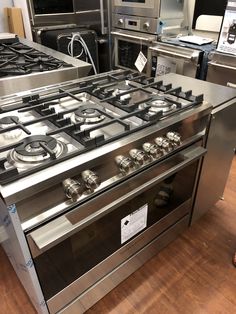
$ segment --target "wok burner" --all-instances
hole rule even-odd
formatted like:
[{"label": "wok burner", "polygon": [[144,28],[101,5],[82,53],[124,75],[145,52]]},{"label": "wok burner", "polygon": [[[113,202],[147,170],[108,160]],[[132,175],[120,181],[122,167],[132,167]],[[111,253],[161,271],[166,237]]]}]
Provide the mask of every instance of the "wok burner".
[{"label": "wok burner", "polygon": [[59,141],[52,137],[43,135],[33,135],[35,136],[30,136],[23,139],[20,143],[15,149],[11,150],[8,156],[8,162],[17,166],[18,167],[24,167],[28,164],[33,164],[31,163],[37,164],[51,159],[55,159],[59,157],[66,152],[66,148],[65,144]]}]

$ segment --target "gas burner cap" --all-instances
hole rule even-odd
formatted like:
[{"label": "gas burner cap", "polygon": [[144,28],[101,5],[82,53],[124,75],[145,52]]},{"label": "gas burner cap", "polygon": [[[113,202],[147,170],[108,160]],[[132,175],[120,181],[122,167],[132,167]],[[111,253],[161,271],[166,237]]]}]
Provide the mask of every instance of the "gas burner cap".
[{"label": "gas burner cap", "polygon": [[[18,124],[19,120],[20,119],[16,116],[6,116],[0,119],[0,128],[3,129],[7,129],[7,128],[15,125]],[[22,133],[22,130],[19,128],[9,131],[5,131],[7,132],[3,133],[3,137],[6,139],[15,139],[19,137]]]},{"label": "gas burner cap", "polygon": [[131,90],[132,87],[129,85],[123,82],[121,83],[116,86],[116,90],[120,93],[126,92],[130,90]]},{"label": "gas burner cap", "polygon": [[96,104],[92,104],[88,102],[89,103],[83,103],[83,105],[78,108],[75,112],[75,120],[78,122],[82,122],[86,124],[91,124],[98,123],[104,120],[105,119],[105,115],[102,114],[102,111],[104,111],[104,108],[96,106]]},{"label": "gas burner cap", "polygon": [[166,113],[173,110],[175,107],[175,105],[167,100],[165,97],[166,96],[155,96],[157,97],[153,97],[151,101],[147,103],[152,107],[148,110],[150,110],[150,112],[154,112],[155,113],[161,111],[164,113]]},{"label": "gas burner cap", "polygon": [[56,159],[58,157],[63,154],[62,153],[66,151],[66,147],[65,144],[59,141],[52,137],[44,135],[33,135],[23,139],[20,145],[10,152],[9,157],[9,162],[14,164],[17,163],[38,163],[51,158],[51,156],[48,151],[50,150],[54,155]]}]

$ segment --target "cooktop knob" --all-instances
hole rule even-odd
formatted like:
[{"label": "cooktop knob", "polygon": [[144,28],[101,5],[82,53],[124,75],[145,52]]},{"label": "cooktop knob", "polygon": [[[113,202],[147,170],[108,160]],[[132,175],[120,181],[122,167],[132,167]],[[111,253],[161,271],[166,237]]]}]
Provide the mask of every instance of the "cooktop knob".
[{"label": "cooktop knob", "polygon": [[149,22],[145,22],[143,25],[143,27],[145,30],[149,30],[150,26]]},{"label": "cooktop knob", "polygon": [[94,172],[90,170],[84,170],[81,175],[85,185],[87,189],[92,190],[92,191],[96,189],[101,183],[101,181],[98,175]]},{"label": "cooktop knob", "polygon": [[139,165],[143,165],[148,159],[148,158],[147,154],[143,151],[138,149],[131,149],[129,153],[131,157],[134,161],[135,163]]},{"label": "cooktop knob", "polygon": [[146,153],[154,158],[158,158],[162,156],[163,155],[163,151],[155,144],[148,143],[144,143],[143,146],[143,148]]},{"label": "cooktop knob", "polygon": [[131,159],[131,158],[123,156],[124,155],[120,155],[115,157],[115,161],[119,168],[121,172],[126,173],[128,173],[134,169],[134,164],[132,160]]},{"label": "cooktop knob", "polygon": [[181,143],[181,137],[179,133],[171,131],[169,131],[166,135],[166,136],[171,142],[172,140],[172,144],[175,146],[179,146]]},{"label": "cooktop knob", "polygon": [[165,153],[166,153],[170,152],[173,148],[173,147],[170,140],[164,137],[157,137],[155,140],[155,141],[158,146],[159,147],[164,150],[162,151]]},{"label": "cooktop knob", "polygon": [[72,200],[73,202],[77,201],[78,198],[82,195],[83,191],[83,190],[82,186],[79,181],[72,179],[68,178],[62,182],[63,188],[67,197],[68,198]]}]

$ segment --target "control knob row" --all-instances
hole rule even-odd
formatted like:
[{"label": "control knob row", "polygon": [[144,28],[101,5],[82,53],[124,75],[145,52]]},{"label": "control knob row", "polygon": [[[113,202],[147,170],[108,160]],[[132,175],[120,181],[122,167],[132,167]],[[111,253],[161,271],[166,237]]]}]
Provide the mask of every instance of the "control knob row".
[{"label": "control knob row", "polygon": [[81,173],[81,175],[83,183],[77,180],[69,178],[65,180],[62,182],[63,188],[67,198],[71,199],[74,202],[82,195],[85,189],[85,188],[90,191],[94,191],[101,183],[99,176],[94,172],[90,170],[86,170]]}]

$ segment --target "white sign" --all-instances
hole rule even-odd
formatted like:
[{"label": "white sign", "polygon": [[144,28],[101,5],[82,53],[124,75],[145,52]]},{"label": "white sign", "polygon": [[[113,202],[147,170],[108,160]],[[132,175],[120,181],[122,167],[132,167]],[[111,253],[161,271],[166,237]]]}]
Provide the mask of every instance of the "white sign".
[{"label": "white sign", "polygon": [[148,207],[146,203],[145,205],[140,208],[134,212],[125,217],[121,220],[121,244],[122,244],[131,238],[145,228],[146,228],[147,224],[147,217]]},{"label": "white sign", "polygon": [[176,73],[177,64],[175,62],[168,58],[162,57],[158,57],[157,59],[156,72],[156,76],[164,75],[170,73]]},{"label": "white sign", "polygon": [[227,6],[226,9],[225,13],[218,43],[217,48],[218,51],[231,54],[235,54],[236,56],[236,1],[229,1]]},{"label": "white sign", "polygon": [[145,56],[142,52],[141,50],[135,62],[135,66],[138,70],[141,73],[143,70],[147,62],[147,58]]}]

